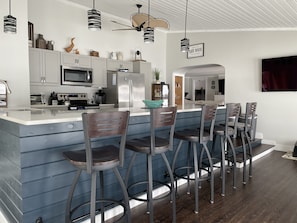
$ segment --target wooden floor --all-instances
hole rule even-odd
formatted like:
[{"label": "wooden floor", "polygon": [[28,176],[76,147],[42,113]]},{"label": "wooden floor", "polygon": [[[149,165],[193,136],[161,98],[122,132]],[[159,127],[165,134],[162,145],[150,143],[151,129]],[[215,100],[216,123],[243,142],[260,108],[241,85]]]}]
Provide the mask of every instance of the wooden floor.
[{"label": "wooden floor", "polygon": [[[253,162],[253,177],[249,179],[246,185],[242,185],[242,170],[238,171],[237,180],[238,180],[237,189],[232,189],[232,174],[227,174],[226,194],[223,198],[220,194],[221,186],[218,173],[215,178],[215,199],[214,204],[210,204],[209,199],[209,184],[205,183],[199,191],[199,214],[193,213],[194,205],[194,198],[193,187],[191,194],[187,196],[184,185],[178,189],[177,208],[177,223],[221,223],[225,222],[232,223],[272,223],[276,222],[297,223],[297,161],[287,160],[280,157],[285,153],[274,151],[260,159]],[[161,223],[172,222],[171,211],[171,205],[167,198],[155,203],[154,208],[155,213],[154,223]],[[146,205],[142,205],[132,209],[132,223],[145,223],[150,221],[146,212]]]}]

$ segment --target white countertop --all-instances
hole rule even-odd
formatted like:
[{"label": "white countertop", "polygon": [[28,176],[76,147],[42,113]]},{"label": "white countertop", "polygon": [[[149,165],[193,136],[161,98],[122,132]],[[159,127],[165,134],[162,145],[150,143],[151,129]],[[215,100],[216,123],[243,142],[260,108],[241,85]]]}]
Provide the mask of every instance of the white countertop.
[{"label": "white countertop", "polygon": [[[0,119],[8,120],[9,121],[24,125],[34,125],[47,124],[67,122],[80,121],[82,120],[81,113],[86,112],[111,111],[124,111],[129,110],[131,116],[141,116],[149,114],[149,109],[141,108],[117,108],[95,109],[77,110],[71,111],[63,109],[60,110],[56,108],[54,109],[49,109],[35,108],[0,108]],[[200,105],[190,105],[182,109],[178,109],[178,112],[187,112],[196,111],[201,109]],[[226,108],[224,107],[218,107],[221,108]]]}]

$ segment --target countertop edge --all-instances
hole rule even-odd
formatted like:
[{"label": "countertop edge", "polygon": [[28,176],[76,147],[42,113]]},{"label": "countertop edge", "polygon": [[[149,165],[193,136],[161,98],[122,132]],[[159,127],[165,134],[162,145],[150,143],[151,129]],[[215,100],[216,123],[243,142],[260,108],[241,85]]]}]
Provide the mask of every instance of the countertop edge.
[{"label": "countertop edge", "polygon": [[[82,121],[81,114],[85,112],[92,112],[101,111],[103,110],[91,109],[86,110],[68,111],[62,111],[59,118],[57,111],[46,109],[26,109],[11,110],[7,109],[7,111],[1,111],[3,115],[0,115],[0,119],[6,120],[12,122],[23,125],[37,125],[50,124],[70,122]],[[149,115],[149,109],[139,108],[113,108],[111,109],[104,109],[104,111],[123,111],[130,110],[130,116],[132,117]],[[186,112],[201,111],[201,106],[192,108],[179,108],[177,112],[179,113]],[[221,106],[217,109],[224,109],[226,106]],[[67,114],[71,116],[72,117],[67,117]],[[37,114],[34,114],[34,111],[37,112]]]}]

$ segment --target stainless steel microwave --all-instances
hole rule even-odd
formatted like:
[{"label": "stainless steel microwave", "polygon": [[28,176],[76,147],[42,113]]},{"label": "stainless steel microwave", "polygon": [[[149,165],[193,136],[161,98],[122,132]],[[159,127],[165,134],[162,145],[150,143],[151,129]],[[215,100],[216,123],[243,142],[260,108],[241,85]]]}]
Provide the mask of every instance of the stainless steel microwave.
[{"label": "stainless steel microwave", "polygon": [[72,67],[66,66],[61,66],[61,84],[64,85],[86,86],[92,86],[93,78],[93,73],[91,68]]}]

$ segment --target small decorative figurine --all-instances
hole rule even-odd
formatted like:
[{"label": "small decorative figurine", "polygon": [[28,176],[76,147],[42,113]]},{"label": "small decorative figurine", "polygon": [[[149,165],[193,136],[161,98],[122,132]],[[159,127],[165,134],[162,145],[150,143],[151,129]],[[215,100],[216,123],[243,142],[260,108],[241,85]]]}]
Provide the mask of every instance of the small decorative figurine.
[{"label": "small decorative figurine", "polygon": [[64,48],[66,52],[69,52],[67,53],[71,52],[74,46],[74,39],[76,38],[71,38],[71,43],[68,47]]}]

